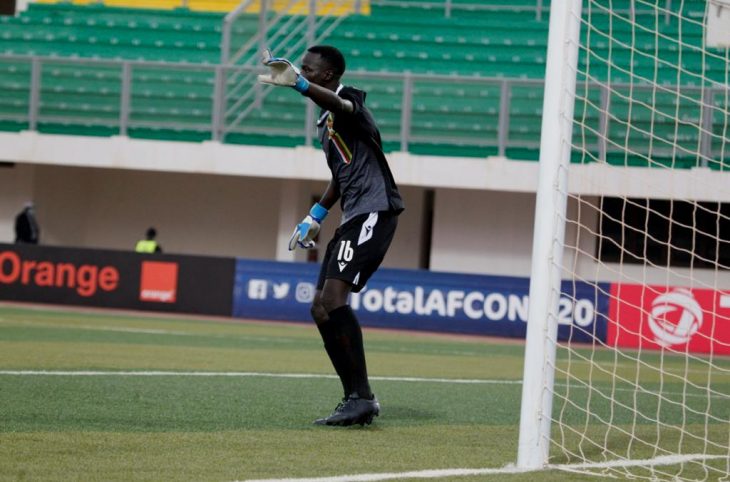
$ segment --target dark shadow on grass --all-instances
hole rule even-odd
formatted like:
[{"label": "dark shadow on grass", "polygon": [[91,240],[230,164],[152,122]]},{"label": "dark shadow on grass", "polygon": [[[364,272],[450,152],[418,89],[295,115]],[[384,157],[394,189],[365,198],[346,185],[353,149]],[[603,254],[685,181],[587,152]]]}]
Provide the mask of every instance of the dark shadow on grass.
[{"label": "dark shadow on grass", "polygon": [[434,420],[438,418],[436,414],[431,412],[404,406],[394,406],[388,405],[387,410],[382,410],[380,416],[375,418],[372,424],[363,426],[358,424],[346,427],[332,427],[312,426],[319,429],[323,428],[331,430],[363,430],[378,431],[388,426],[417,425],[422,425],[424,422]]},{"label": "dark shadow on grass", "polygon": [[416,408],[404,406],[397,406],[389,405],[382,409],[380,417],[381,419],[390,420],[396,420],[400,422],[415,421],[420,422],[429,420],[433,420],[437,418],[436,414],[432,412]]}]

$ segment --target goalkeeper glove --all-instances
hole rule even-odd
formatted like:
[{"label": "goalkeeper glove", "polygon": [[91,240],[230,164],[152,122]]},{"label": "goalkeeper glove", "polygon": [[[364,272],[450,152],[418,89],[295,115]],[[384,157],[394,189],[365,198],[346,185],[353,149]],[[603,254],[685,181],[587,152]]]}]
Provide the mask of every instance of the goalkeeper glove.
[{"label": "goalkeeper glove", "polygon": [[328,214],[328,210],[318,203],[315,203],[312,207],[309,214],[296,227],[289,241],[289,251],[294,250],[298,244],[303,249],[310,249],[316,246],[314,239],[317,235],[320,229],[320,224]]},{"label": "goalkeeper glove", "polygon": [[309,82],[301,74],[298,68],[293,65],[289,60],[282,58],[278,58],[272,57],[271,53],[267,48],[264,52],[262,61],[266,66],[270,68],[270,73],[258,76],[259,82],[279,86],[288,86],[293,88],[303,94],[309,89]]}]

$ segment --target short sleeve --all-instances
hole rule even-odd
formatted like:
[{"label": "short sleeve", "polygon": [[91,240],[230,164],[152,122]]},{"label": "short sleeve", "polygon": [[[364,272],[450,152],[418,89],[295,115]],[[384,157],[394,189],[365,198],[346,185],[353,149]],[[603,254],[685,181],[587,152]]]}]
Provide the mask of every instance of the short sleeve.
[{"label": "short sleeve", "polygon": [[353,115],[357,115],[361,111],[365,101],[366,94],[364,91],[350,87],[343,87],[338,95],[343,99],[348,100],[352,103],[354,108]]}]

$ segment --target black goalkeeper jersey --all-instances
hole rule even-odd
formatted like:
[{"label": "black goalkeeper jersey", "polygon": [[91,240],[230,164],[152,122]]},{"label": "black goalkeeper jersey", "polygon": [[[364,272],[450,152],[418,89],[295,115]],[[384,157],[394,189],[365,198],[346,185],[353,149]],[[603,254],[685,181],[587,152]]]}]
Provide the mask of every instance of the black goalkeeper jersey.
[{"label": "black goalkeeper jersey", "polygon": [[382,149],[381,137],[370,111],[364,106],[366,92],[350,87],[340,85],[336,93],[342,98],[350,101],[354,107],[353,113],[340,113],[334,114],[328,111],[321,111],[318,123],[318,134],[334,181],[337,185],[341,196],[340,202],[343,214],[343,223],[360,214],[381,211],[390,211],[397,214],[404,210],[404,205]]}]

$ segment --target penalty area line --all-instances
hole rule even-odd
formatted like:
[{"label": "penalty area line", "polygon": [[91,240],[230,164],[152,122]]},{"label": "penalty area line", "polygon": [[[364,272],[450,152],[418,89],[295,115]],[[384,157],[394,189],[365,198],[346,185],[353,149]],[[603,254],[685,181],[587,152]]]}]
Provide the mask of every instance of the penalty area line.
[{"label": "penalty area line", "polygon": [[[174,377],[251,377],[301,379],[339,379],[333,374],[246,372],[163,371],[115,371],[57,370],[0,370],[0,376],[80,376],[101,377],[108,376],[137,377],[155,377],[159,376]],[[368,378],[374,381],[395,382],[434,383],[464,385],[514,385],[518,386],[522,384],[522,380],[494,379],[472,379],[382,376],[372,376]],[[706,399],[707,395],[676,392],[663,392],[664,396],[679,395],[689,397]],[[728,400],[730,396],[725,394],[710,394],[711,399]],[[627,389],[616,389],[617,392],[626,392],[631,393],[634,391]],[[592,387],[573,387],[578,388],[589,389]],[[560,383],[556,383],[556,386],[565,386]]]},{"label": "penalty area line", "polygon": [[[121,371],[49,370],[0,370],[0,376],[92,376],[154,377],[158,376],[181,377],[252,377],[275,378],[306,379],[338,379],[337,375],[305,373],[277,373],[255,372],[208,372],[186,371],[182,372],[170,371]],[[435,383],[460,384],[492,384],[521,385],[521,380],[456,379],[419,377],[403,377],[371,376],[369,380],[380,381]]]},{"label": "penalty area line", "polygon": [[694,461],[727,458],[723,455],[693,454],[660,456],[652,459],[638,460],[618,460],[594,463],[564,464],[548,465],[544,468],[536,469],[519,468],[511,464],[501,468],[492,468],[470,469],[466,468],[446,469],[437,469],[392,473],[378,473],[306,478],[250,479],[241,482],[374,482],[388,480],[421,478],[425,479],[482,475],[493,475],[516,474],[534,472],[545,470],[557,470],[581,473],[587,475],[603,477],[612,477],[608,474],[589,472],[593,469],[648,467],[679,464]]}]

